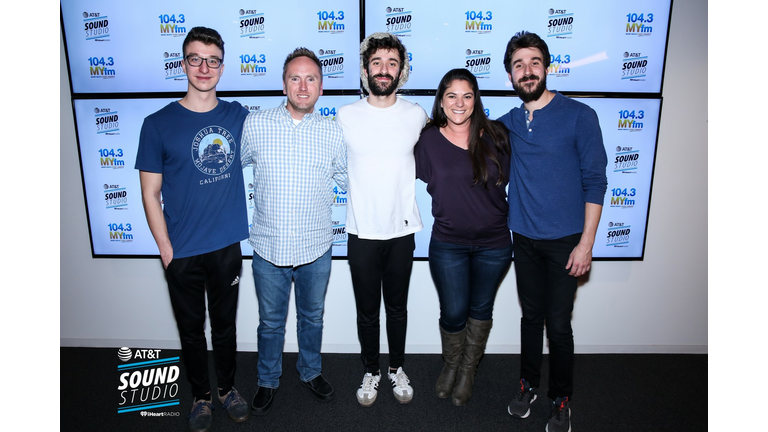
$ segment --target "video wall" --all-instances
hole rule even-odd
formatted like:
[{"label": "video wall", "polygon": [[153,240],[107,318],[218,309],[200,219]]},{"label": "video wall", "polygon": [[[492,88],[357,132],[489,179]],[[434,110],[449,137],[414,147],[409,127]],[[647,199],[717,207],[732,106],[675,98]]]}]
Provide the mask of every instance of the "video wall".
[{"label": "video wall", "polygon": [[[411,66],[410,79],[399,96],[419,104],[430,114],[438,81],[448,69],[467,67],[478,78],[487,115],[494,120],[520,104],[511,87],[502,60],[507,41],[517,30],[535,31],[548,42],[552,63],[547,74],[548,86],[589,105],[598,113],[609,163],[607,170],[609,184],[593,254],[596,259],[643,259],[661,107],[661,88],[671,5],[669,0],[637,3],[602,0],[564,1],[542,7],[514,1],[446,1],[437,6],[429,2],[337,1],[312,2],[306,6],[219,1],[213,11],[210,5],[166,0],[110,4],[91,0],[75,0],[60,3],[93,257],[142,257],[159,255],[143,211],[138,171],[133,168],[143,118],[184,95],[187,85],[181,66],[181,44],[189,29],[199,24],[219,30],[225,42],[225,71],[217,88],[223,100],[236,100],[252,111],[276,106],[283,102],[281,76],[284,57],[299,45],[313,50],[323,63],[324,92],[315,107],[323,115],[333,119],[339,107],[360,99],[359,42],[375,30],[396,33],[406,46]],[[333,194],[334,257],[346,257],[346,192],[337,188]],[[425,228],[416,235],[416,258],[426,258],[432,222],[430,198],[423,183],[417,181],[417,200]],[[250,167],[243,170],[250,220],[259,203],[253,201],[254,186]],[[253,255],[246,240],[242,244],[243,256]]]}]

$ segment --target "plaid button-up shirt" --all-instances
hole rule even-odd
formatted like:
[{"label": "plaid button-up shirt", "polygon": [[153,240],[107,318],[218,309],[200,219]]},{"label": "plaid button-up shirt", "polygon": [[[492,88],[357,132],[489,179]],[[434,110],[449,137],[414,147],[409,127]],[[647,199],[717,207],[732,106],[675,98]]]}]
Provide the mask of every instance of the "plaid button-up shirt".
[{"label": "plaid button-up shirt", "polygon": [[252,163],[254,182],[254,213],[248,241],[260,257],[276,266],[297,266],[312,262],[328,251],[332,243],[332,227],[333,179],[340,188],[347,190],[347,157],[341,129],[333,120],[325,118],[316,111],[305,115],[300,123],[296,126],[284,102],[275,108],[252,112],[246,118],[243,131],[241,159],[244,167]]}]

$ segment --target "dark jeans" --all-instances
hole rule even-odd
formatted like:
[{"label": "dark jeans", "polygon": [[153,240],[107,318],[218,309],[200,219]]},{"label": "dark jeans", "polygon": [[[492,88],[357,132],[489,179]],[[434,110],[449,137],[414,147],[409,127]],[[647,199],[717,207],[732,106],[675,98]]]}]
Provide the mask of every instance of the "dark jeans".
[{"label": "dark jeans", "polygon": [[372,240],[360,239],[357,235],[349,234],[348,239],[348,257],[356,302],[358,335],[361,346],[361,356],[366,372],[375,373],[380,370],[379,362],[380,346],[380,312],[382,293],[385,307],[387,335],[389,346],[390,367],[397,368],[403,366],[407,325],[407,300],[415,246],[414,234],[387,240]]},{"label": "dark jeans", "polygon": [[166,270],[166,275],[171,303],[179,332],[182,351],[182,356],[193,395],[197,398],[204,398],[211,390],[208,372],[208,354],[204,326],[206,318],[206,308],[205,297],[207,292],[213,352],[218,388],[227,389],[233,387],[236,364],[236,316],[239,286],[239,277],[242,265],[242,253],[238,242],[222,249],[208,253],[190,257],[173,259]]},{"label": "dark jeans", "polygon": [[549,354],[550,366],[548,396],[553,400],[557,397],[571,397],[573,390],[573,368],[574,346],[571,318],[578,279],[569,275],[565,267],[571,253],[580,240],[582,234],[576,234],[553,240],[535,240],[513,232],[514,257],[518,294],[522,309],[521,328],[521,376],[535,386],[540,386],[544,324],[549,344]]},{"label": "dark jeans", "polygon": [[510,267],[512,255],[512,245],[502,248],[493,248],[463,245],[441,242],[431,238],[429,249],[429,265],[431,274],[436,287],[440,303],[440,326],[448,333],[458,332],[465,328],[468,317],[478,320],[491,320],[496,295],[499,285]]}]

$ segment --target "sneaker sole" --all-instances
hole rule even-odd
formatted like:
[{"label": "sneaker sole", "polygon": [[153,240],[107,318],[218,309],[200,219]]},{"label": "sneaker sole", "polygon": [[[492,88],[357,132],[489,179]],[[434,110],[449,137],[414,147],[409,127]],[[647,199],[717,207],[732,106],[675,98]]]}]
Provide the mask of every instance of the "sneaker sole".
[{"label": "sneaker sole", "polygon": [[361,406],[366,407],[370,407],[376,401],[377,397],[377,393],[375,394],[374,394],[372,398],[369,399],[365,398],[361,399],[360,397],[357,397],[358,402]]},{"label": "sneaker sole", "polygon": [[406,399],[406,397],[405,396],[401,396],[395,395],[396,400],[401,404],[407,404],[411,402],[413,397],[412,395],[411,397]]},{"label": "sneaker sole", "polygon": [[508,413],[512,416],[516,418],[524,419],[528,417],[529,416],[531,411],[530,406],[537,398],[537,395],[534,395],[534,396],[529,404],[529,408],[525,414],[521,416],[522,415],[513,414],[510,409],[510,406],[508,406]]},{"label": "sneaker sole", "polygon": [[249,410],[244,416],[238,417],[233,416],[228,414],[229,417],[233,422],[238,423],[244,422],[248,420],[250,416],[250,408]]}]

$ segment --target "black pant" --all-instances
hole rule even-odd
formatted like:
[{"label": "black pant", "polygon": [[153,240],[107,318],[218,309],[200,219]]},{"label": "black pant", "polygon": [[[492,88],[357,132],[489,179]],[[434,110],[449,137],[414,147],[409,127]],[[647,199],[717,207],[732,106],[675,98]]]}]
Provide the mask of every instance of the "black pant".
[{"label": "black pant", "polygon": [[407,300],[415,246],[414,234],[387,240],[371,240],[361,239],[356,235],[349,234],[348,239],[348,257],[356,302],[358,334],[361,346],[361,355],[365,368],[365,372],[375,373],[380,370],[379,359],[380,349],[380,312],[382,293],[384,300],[389,351],[390,367],[397,368],[403,366],[407,325]]},{"label": "black pant", "polygon": [[242,264],[242,255],[239,242],[222,249],[205,254],[183,258],[174,258],[166,270],[166,277],[172,306],[179,333],[182,350],[182,357],[194,398],[204,398],[211,390],[208,374],[208,355],[204,327],[206,316],[205,296],[207,291],[211,330],[212,343],[218,388],[227,389],[233,387],[236,364],[236,315],[240,275]]},{"label": "black pant", "polygon": [[514,258],[518,293],[522,310],[521,327],[521,376],[537,388],[540,384],[543,343],[543,330],[545,321],[549,348],[550,369],[548,395],[553,401],[556,397],[571,397],[573,390],[573,368],[574,346],[571,318],[578,279],[568,275],[569,270],[565,269],[569,256],[580,240],[582,234],[576,234],[553,240],[535,240],[513,232]]}]

